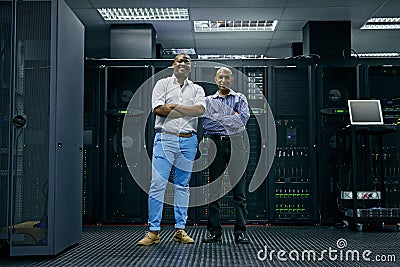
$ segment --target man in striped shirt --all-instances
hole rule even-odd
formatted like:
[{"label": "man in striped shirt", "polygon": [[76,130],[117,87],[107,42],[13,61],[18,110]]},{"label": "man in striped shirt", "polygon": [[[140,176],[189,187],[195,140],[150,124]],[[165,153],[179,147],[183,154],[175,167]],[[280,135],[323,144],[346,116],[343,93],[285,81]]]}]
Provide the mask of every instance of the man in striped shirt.
[{"label": "man in striped shirt", "polygon": [[[215,182],[217,186],[209,187],[209,198],[217,200],[209,204],[207,229],[209,234],[201,240],[205,243],[213,243],[221,240],[222,230],[220,222],[220,215],[221,207],[218,199],[224,195],[221,191],[222,177],[227,166],[229,175],[230,183],[233,188],[233,198],[235,206],[235,215],[234,238],[236,243],[246,244],[251,242],[246,234],[246,219],[247,215],[245,186],[246,186],[245,171],[248,159],[248,152],[245,144],[246,132],[246,124],[250,116],[249,109],[246,97],[242,94],[234,91],[231,88],[234,78],[230,69],[225,67],[220,67],[216,73],[215,81],[218,86],[219,90],[213,95],[206,97],[206,111],[203,117],[203,127],[205,131],[205,136],[211,139],[215,143],[215,147],[210,145],[209,154],[209,162],[210,160],[209,173],[210,183]],[[211,150],[216,148],[216,152]]]}]

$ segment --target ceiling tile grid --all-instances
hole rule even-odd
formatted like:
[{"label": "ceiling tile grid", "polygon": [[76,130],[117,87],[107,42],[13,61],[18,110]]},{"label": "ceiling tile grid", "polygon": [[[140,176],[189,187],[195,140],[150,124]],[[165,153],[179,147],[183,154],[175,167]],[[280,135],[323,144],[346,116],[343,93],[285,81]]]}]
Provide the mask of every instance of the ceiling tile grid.
[{"label": "ceiling tile grid", "polygon": [[[107,32],[111,24],[103,20],[95,8],[108,7],[176,7],[189,9],[190,21],[164,22],[146,21],[146,23],[152,23],[157,33],[157,42],[165,48],[195,48],[198,54],[252,54],[256,53],[267,54],[271,57],[285,57],[290,56],[292,42],[302,42],[302,28],[309,21],[338,21],[342,20],[351,21],[352,33],[352,48],[359,52],[400,52],[400,30],[362,30],[358,29],[371,17],[400,17],[400,0],[332,0],[328,1],[314,0],[233,0],[229,1],[223,0],[218,1],[212,0],[176,0],[172,1],[158,0],[149,1],[145,0],[64,0],[86,27],[86,32]],[[275,32],[221,32],[195,33],[193,29],[193,20],[274,20],[279,20]],[[91,45],[95,44],[94,40],[90,40]],[[99,36],[94,33],[87,36]]]}]

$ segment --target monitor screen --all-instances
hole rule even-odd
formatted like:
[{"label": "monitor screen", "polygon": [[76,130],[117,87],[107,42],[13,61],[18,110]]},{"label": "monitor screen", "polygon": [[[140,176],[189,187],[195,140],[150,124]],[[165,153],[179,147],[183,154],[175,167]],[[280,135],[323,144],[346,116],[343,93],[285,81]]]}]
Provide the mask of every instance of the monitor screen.
[{"label": "monitor screen", "polygon": [[380,125],[384,124],[383,119],[380,102],[379,100],[348,100],[350,119],[352,125]]}]

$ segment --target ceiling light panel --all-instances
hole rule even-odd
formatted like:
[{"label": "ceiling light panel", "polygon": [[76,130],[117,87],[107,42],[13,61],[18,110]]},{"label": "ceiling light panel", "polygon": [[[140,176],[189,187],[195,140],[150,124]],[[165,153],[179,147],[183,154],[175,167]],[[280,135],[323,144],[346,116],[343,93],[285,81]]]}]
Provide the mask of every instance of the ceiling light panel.
[{"label": "ceiling light panel", "polygon": [[264,55],[198,55],[198,59],[261,59],[265,58]]},{"label": "ceiling light panel", "polygon": [[269,21],[268,20],[262,21],[224,21],[218,20],[220,21],[194,21],[194,26],[195,32],[219,32],[242,31],[274,31],[276,26],[278,22],[277,20]]},{"label": "ceiling light panel", "polygon": [[362,53],[352,54],[350,55],[358,57],[357,56],[361,58],[393,58],[400,57],[400,53],[394,52],[387,52],[385,53]]},{"label": "ceiling light panel", "polygon": [[396,29],[400,29],[400,18],[394,17],[392,18],[372,18],[367,21],[360,29],[367,30],[381,30]]},{"label": "ceiling light panel", "polygon": [[97,10],[103,18],[107,21],[130,21],[134,20],[143,21],[152,21],[165,20],[169,21],[184,20],[189,20],[189,14],[188,9],[182,8],[98,8]]},{"label": "ceiling light panel", "polygon": [[164,54],[171,55],[171,54],[173,55],[182,54],[195,55],[196,53],[194,48],[167,48],[169,49],[164,49]]}]

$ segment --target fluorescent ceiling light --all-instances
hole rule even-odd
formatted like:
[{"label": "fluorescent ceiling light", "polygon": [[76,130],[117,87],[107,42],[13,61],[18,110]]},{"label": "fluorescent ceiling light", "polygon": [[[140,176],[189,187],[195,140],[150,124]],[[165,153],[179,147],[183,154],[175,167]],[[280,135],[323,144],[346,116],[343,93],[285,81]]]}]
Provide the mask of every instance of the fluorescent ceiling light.
[{"label": "fluorescent ceiling light", "polygon": [[400,57],[400,53],[392,52],[388,53],[365,53],[351,54],[351,56],[353,56],[357,57],[357,56],[361,58],[387,58]]},{"label": "fluorescent ceiling light", "polygon": [[360,29],[380,30],[395,29],[400,29],[400,18],[392,17],[394,18],[372,18],[367,21]]},{"label": "fluorescent ceiling light", "polygon": [[260,59],[265,58],[264,55],[198,55],[198,59]]},{"label": "fluorescent ceiling light", "polygon": [[231,31],[274,31],[276,26],[278,22],[277,20],[270,21],[264,20],[266,21],[194,21],[194,26],[195,32],[219,32],[224,31],[222,32]]},{"label": "fluorescent ceiling light", "polygon": [[97,10],[106,21],[117,21],[148,20],[189,20],[189,16],[188,9],[182,8],[98,8]]},{"label": "fluorescent ceiling light", "polygon": [[179,49],[175,48],[171,48],[169,49],[165,49],[163,50],[164,54],[171,55],[171,54],[173,55],[182,54],[195,55],[196,53],[194,48],[185,48]]}]

